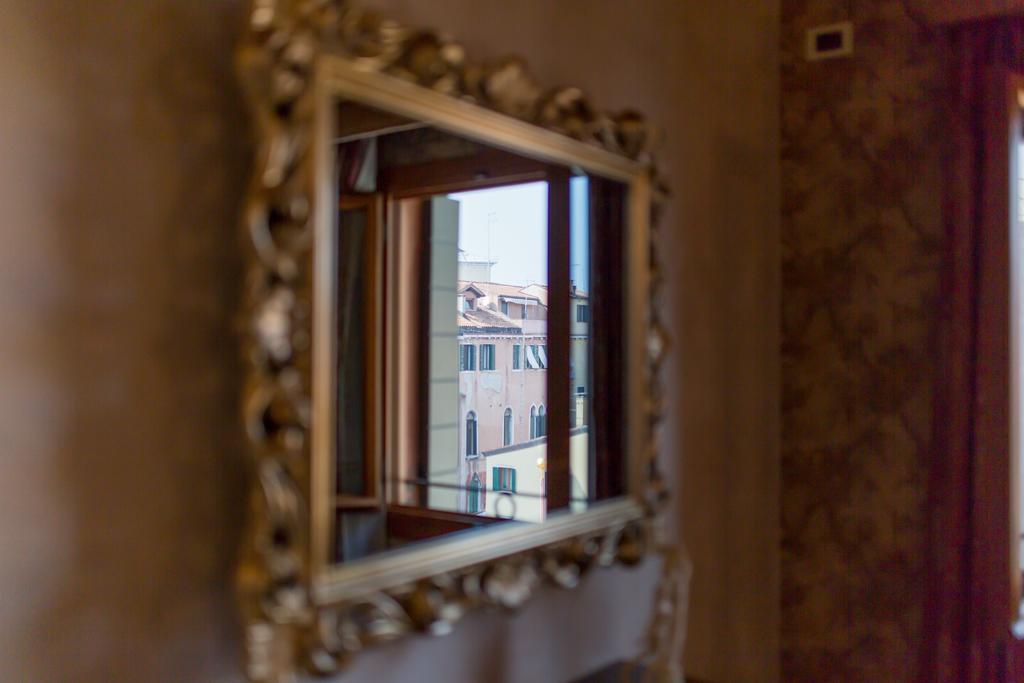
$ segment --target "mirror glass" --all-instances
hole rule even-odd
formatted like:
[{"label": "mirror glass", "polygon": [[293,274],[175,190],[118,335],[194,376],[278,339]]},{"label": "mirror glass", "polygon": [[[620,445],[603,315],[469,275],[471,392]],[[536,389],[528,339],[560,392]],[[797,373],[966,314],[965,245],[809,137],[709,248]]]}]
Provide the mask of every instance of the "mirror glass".
[{"label": "mirror glass", "polygon": [[338,204],[331,284],[335,337],[332,468],[334,510],[333,557],[338,562],[495,525],[539,524],[555,515],[580,513],[627,492],[622,400],[626,369],[623,365],[624,229],[629,190],[624,184],[477,142],[464,136],[352,102],[341,102],[336,110],[334,164]]}]

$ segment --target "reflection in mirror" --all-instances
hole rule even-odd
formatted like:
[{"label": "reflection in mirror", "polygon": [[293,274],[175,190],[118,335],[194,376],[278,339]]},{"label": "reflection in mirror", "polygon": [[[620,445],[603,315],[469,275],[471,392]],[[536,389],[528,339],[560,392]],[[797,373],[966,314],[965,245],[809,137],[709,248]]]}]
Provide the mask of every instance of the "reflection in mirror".
[{"label": "reflection in mirror", "polygon": [[1024,121],[1024,111],[1017,116],[1017,134],[1012,149],[1011,173],[1015,220],[1010,241],[1011,257],[1011,306],[1010,317],[1011,339],[1011,373],[1010,392],[1014,417],[1011,421],[1010,471],[1016,475],[1015,491],[1011,498],[1011,529],[1015,531],[1010,556],[1017,559],[1016,598],[1020,604],[1021,616],[1024,620],[1024,595],[1020,595],[1024,572],[1024,436],[1021,431],[1024,426],[1024,335],[1024,130],[1020,129],[1020,121]]},{"label": "reflection in mirror", "polygon": [[1008,423],[1009,430],[1008,471],[1012,484],[1008,499],[1010,542],[1008,555],[1011,569],[1010,594],[1013,635],[1019,640],[1024,640],[1024,418],[1024,309],[1024,92],[1014,92],[1017,106],[1011,119],[1011,140],[1009,162],[1011,217],[1008,243],[1009,259],[1009,379],[1008,383],[1010,416]]},{"label": "reflection in mirror", "polygon": [[[542,181],[454,193],[432,199],[432,268],[430,370],[428,507],[490,517],[540,522],[546,513],[543,476],[546,459],[547,319],[547,183]],[[452,358],[459,360],[456,373],[451,366]]]},{"label": "reflection in mirror", "polygon": [[1012,119],[1010,155],[1011,228],[1009,238],[1010,291],[1009,302],[1010,353],[1009,388],[1011,418],[1009,422],[1010,433],[1009,470],[1012,486],[1009,498],[1009,513],[1011,578],[1010,587],[1013,633],[1017,639],[1024,639],[1024,433],[1024,353],[1024,108],[1024,93],[1017,91],[1016,96],[1018,107]]},{"label": "reflection in mirror", "polygon": [[539,523],[558,512],[577,512],[626,492],[624,436],[620,418],[624,378],[622,340],[625,186],[481,144],[420,123],[347,102],[339,105],[335,163],[339,200],[336,270],[335,511],[335,559],[342,562],[415,542],[500,524]]},{"label": "reflection in mirror", "polygon": [[591,348],[589,327],[591,304],[588,294],[590,290],[589,229],[589,181],[585,176],[576,176],[570,180],[570,306],[569,312],[570,334],[570,384],[569,407],[572,501],[572,510],[584,509],[593,489],[589,474],[595,470],[592,466],[589,427],[592,423],[589,398],[591,394]]},{"label": "reflection in mirror", "polygon": [[615,402],[622,394],[625,381],[621,330],[624,296],[622,274],[625,270],[623,242],[626,188],[622,183],[581,175],[571,179],[570,273],[569,319],[571,341],[569,410],[572,446],[573,509],[586,509],[586,504],[617,497],[626,494],[625,447],[620,404]]}]

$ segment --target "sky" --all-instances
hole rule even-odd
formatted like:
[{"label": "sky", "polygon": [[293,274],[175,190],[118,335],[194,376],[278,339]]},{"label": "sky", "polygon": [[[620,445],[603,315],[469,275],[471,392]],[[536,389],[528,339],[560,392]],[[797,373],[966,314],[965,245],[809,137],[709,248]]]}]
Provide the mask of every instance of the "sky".
[{"label": "sky", "polygon": [[[449,198],[459,202],[459,246],[466,260],[493,261],[492,278],[495,282],[525,286],[532,283],[547,284],[547,182],[536,182],[525,184],[450,194]],[[574,177],[570,187],[571,258],[572,268],[571,279],[583,290],[589,289],[587,230],[587,182],[585,177]]]}]

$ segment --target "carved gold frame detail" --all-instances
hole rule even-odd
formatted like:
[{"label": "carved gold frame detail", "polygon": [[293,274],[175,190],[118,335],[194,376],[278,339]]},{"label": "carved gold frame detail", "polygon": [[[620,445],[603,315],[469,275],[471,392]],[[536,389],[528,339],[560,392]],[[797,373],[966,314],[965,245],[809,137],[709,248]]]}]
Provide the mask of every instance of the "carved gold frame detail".
[{"label": "carved gold frame detail", "polygon": [[[519,607],[542,581],[570,588],[592,567],[636,563],[661,542],[657,528],[668,497],[655,457],[663,394],[657,379],[668,345],[660,317],[661,272],[657,260],[657,218],[664,193],[654,160],[652,131],[637,112],[603,113],[576,88],[543,89],[532,80],[523,62],[513,57],[486,64],[468,60],[461,46],[439,33],[405,27],[342,0],[253,0],[238,61],[259,144],[242,224],[249,257],[245,285],[243,353],[246,365],[243,412],[252,469],[247,528],[237,584],[245,628],[247,674],[252,681],[283,683],[303,672],[325,675],[337,672],[353,654],[371,645],[413,632],[441,635],[446,632],[472,606]],[[392,558],[384,570],[345,572],[327,566],[319,540],[325,529],[318,503],[314,388],[316,317],[314,243],[330,216],[322,201],[324,174],[325,109],[333,98],[355,94],[369,102],[479,132],[480,136],[609,174],[632,184],[631,232],[629,294],[632,356],[647,370],[627,386],[629,402],[631,496],[580,515],[557,518],[529,530],[494,533],[471,552],[454,540],[443,551]],[[654,652],[673,636],[672,609],[677,593],[663,581],[647,650]]]}]

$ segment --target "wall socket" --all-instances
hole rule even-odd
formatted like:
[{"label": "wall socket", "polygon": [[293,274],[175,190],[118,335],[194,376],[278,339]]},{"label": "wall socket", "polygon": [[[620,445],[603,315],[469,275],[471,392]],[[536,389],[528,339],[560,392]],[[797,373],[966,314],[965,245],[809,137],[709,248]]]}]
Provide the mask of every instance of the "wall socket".
[{"label": "wall socket", "polygon": [[808,30],[806,37],[806,59],[811,62],[853,55],[854,34],[852,22],[847,21],[828,25],[819,26]]}]

